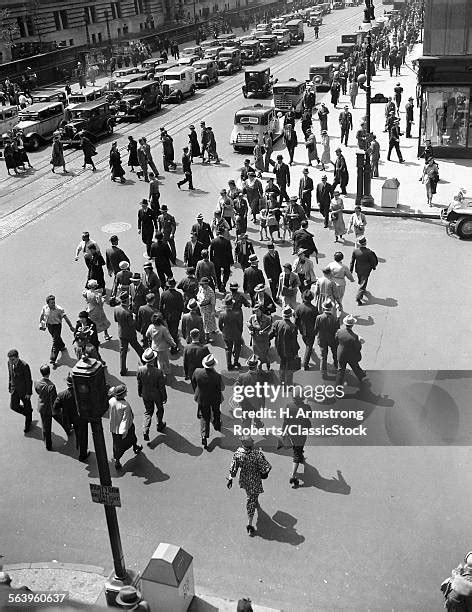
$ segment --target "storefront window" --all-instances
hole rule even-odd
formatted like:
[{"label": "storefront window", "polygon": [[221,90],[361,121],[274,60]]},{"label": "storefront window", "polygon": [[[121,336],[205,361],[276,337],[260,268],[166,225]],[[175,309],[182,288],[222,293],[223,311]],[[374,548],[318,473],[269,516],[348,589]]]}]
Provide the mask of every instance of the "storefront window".
[{"label": "storefront window", "polygon": [[469,136],[469,141],[467,141],[469,118],[469,109],[470,87],[440,86],[424,86],[423,91],[421,126],[422,145],[426,139],[431,140],[432,146],[461,147],[472,147],[472,132]]}]

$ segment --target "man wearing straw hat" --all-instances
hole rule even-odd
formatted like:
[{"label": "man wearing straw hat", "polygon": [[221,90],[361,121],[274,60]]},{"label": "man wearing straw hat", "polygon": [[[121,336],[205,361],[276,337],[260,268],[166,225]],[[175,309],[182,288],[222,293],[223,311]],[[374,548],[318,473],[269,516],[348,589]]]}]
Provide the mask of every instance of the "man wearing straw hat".
[{"label": "man wearing straw hat", "polygon": [[164,376],[161,370],[157,367],[156,362],[157,354],[151,347],[144,351],[142,358],[144,365],[138,367],[137,376],[138,394],[143,400],[145,411],[143,429],[143,437],[145,441],[149,441],[149,432],[155,408],[156,410],[157,426],[157,432],[162,432],[165,428],[167,424],[163,421],[164,413],[164,405],[167,401],[167,396]]},{"label": "man wearing straw hat", "polygon": [[194,389],[194,398],[197,404],[197,416],[200,420],[202,446],[207,450],[207,440],[209,436],[210,421],[211,417],[215,431],[221,431],[221,418],[220,407],[222,399],[222,392],[224,388],[224,384],[221,376],[215,369],[217,362],[213,354],[209,353],[202,361],[202,368],[197,368],[194,372],[192,378],[192,385]]},{"label": "man wearing straw hat", "polygon": [[297,338],[298,334],[298,329],[291,319],[294,312],[290,306],[285,306],[282,312],[283,320],[277,320],[273,325],[270,337],[275,339],[275,347],[280,359],[280,384],[292,384],[293,380],[293,372],[298,368],[295,364],[295,360],[298,355],[299,347]]},{"label": "man wearing straw hat", "polygon": [[324,379],[327,374],[327,361],[328,349],[331,349],[335,369],[338,368],[337,350],[336,339],[336,334],[339,329],[339,321],[334,312],[334,305],[331,300],[327,300],[322,304],[323,312],[316,317],[314,333],[317,338],[318,346],[320,347],[321,359],[320,369]]},{"label": "man wearing straw hat", "polygon": [[366,376],[366,374],[359,365],[362,358],[361,351],[361,342],[358,335],[353,331],[353,327],[356,323],[356,318],[350,315],[345,318],[343,328],[337,331],[335,337],[338,345],[337,349],[338,371],[336,381],[336,385],[343,385],[346,371],[346,366],[349,365],[358,379],[360,384]]}]

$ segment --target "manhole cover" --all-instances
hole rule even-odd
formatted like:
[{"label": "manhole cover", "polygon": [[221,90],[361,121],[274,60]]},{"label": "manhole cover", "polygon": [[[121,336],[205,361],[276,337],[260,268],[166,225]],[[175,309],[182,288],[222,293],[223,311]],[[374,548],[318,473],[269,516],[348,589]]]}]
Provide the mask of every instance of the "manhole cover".
[{"label": "manhole cover", "polygon": [[102,226],[101,230],[106,233],[114,234],[117,233],[123,232],[128,230],[131,228],[131,224],[124,222],[114,222],[116,223],[112,223]]}]

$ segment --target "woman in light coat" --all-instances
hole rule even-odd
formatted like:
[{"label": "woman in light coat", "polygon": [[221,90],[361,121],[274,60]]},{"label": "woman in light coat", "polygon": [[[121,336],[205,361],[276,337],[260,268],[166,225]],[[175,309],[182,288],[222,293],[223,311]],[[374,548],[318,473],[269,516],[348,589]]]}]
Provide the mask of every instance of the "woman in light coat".
[{"label": "woman in light coat", "polygon": [[149,346],[157,353],[157,362],[164,375],[167,376],[170,370],[169,355],[169,349],[171,348],[175,349],[176,345],[165,323],[161,313],[154,313],[151,318],[151,322],[146,333],[146,336],[149,342]]},{"label": "woman in light coat", "polygon": [[217,331],[216,315],[215,311],[216,299],[215,293],[209,284],[209,280],[206,276],[200,279],[200,287],[197,296],[197,300],[203,320],[203,324],[205,336],[205,343],[211,342],[210,335]]},{"label": "woman in light coat", "polygon": [[283,265],[283,271],[279,277],[279,283],[277,295],[277,300],[282,300],[283,307],[288,306],[295,310],[297,304],[296,300],[298,287],[300,286],[300,280],[298,275],[292,272],[292,265],[288,263]]},{"label": "woman in light coat", "polygon": [[110,389],[109,410],[109,416],[110,430],[113,440],[113,455],[115,463],[115,469],[122,470],[122,465],[120,460],[126,450],[132,447],[136,455],[141,452],[143,447],[139,445],[135,431],[134,420],[134,416],[130,405],[126,399],[127,391],[126,385],[122,384]]},{"label": "woman in light coat", "polygon": [[330,139],[327,130],[321,130],[321,143],[323,147],[323,150],[321,158],[322,171],[325,171],[325,164],[335,164],[331,160],[330,143]]},{"label": "woman in light coat", "polygon": [[341,314],[343,311],[343,306],[342,302],[346,287],[346,279],[353,283],[354,278],[348,267],[342,263],[344,257],[342,252],[337,251],[334,255],[334,261],[328,265],[331,271],[331,277],[336,285],[337,303]]},{"label": "woman in light coat", "polygon": [[365,228],[367,223],[366,216],[362,212],[360,206],[355,206],[354,213],[351,215],[348,226],[348,233],[354,232],[357,246],[359,238],[365,235]]},{"label": "woman in light coat", "polygon": [[312,167],[312,160],[316,160],[319,165],[320,159],[318,155],[316,138],[315,134],[312,129],[308,129],[306,133],[306,139],[305,144],[307,151],[308,161],[308,165]]},{"label": "woman in light coat", "polygon": [[346,229],[343,217],[343,212],[344,208],[343,201],[338,190],[335,190],[333,194],[334,198],[331,203],[330,210],[330,217],[332,225],[335,235],[335,242],[338,242],[340,237],[342,239],[345,233],[346,233]]},{"label": "woman in light coat", "polygon": [[105,341],[111,340],[112,336],[109,335],[108,330],[111,324],[105,314],[103,306],[104,300],[101,292],[98,288],[98,281],[92,279],[87,282],[87,287],[82,294],[87,304],[87,311],[91,320],[96,324],[97,333],[104,332]]}]

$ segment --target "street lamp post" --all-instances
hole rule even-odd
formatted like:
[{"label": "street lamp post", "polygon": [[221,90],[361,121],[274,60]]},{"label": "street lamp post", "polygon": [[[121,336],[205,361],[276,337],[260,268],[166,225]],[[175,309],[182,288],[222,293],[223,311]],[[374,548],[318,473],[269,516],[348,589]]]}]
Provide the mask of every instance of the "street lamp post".
[{"label": "street lamp post", "polygon": [[366,55],[366,128],[367,134],[363,173],[363,194],[361,198],[362,205],[367,206],[374,206],[374,200],[371,194],[371,171],[370,156],[367,150],[371,142],[371,80],[372,76],[371,63],[372,51],[371,22],[374,18],[374,9],[372,0],[365,0],[365,5],[363,25],[367,30],[366,47],[365,51]]}]

